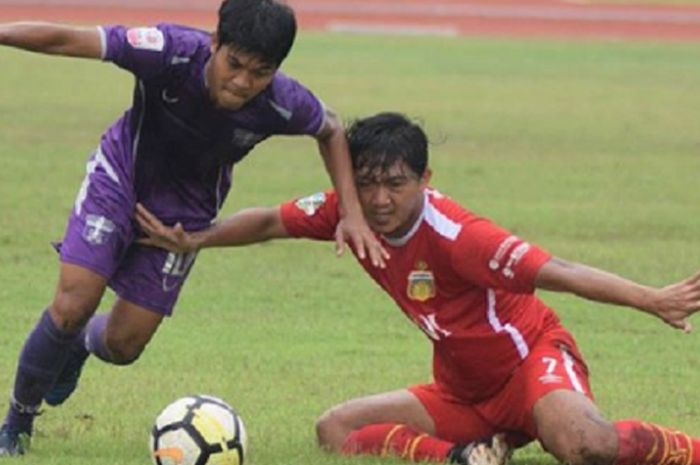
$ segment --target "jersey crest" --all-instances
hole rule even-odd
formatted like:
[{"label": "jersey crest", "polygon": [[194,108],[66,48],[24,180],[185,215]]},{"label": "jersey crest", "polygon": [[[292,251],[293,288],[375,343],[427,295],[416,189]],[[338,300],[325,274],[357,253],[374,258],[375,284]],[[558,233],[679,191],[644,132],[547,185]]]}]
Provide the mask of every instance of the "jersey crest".
[{"label": "jersey crest", "polygon": [[414,270],[409,274],[408,279],[407,294],[410,299],[422,302],[426,301],[436,295],[436,289],[434,275],[428,268],[426,263],[422,261],[416,262],[416,270]]},{"label": "jersey crest", "polygon": [[308,216],[313,216],[320,206],[324,204],[326,200],[326,194],[323,192],[319,192],[306,197],[300,199],[295,202],[296,207],[303,211]]}]

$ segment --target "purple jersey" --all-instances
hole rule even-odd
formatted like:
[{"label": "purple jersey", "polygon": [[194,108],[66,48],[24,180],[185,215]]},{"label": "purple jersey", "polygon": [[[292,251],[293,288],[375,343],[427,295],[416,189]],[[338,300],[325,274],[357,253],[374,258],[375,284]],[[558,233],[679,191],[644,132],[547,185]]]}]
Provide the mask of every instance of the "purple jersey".
[{"label": "purple jersey", "polygon": [[119,297],[167,316],[172,312],[182,286],[195,260],[195,254],[177,254],[133,243],[138,233],[133,216],[136,201],[140,201],[167,223],[181,222],[189,230],[206,228],[216,215],[230,187],[232,167],[259,142],[274,134],[316,134],[323,124],[324,112],[322,104],[309,91],[292,79],[278,72],[265,90],[237,111],[216,109],[210,101],[204,75],[205,66],[210,56],[210,34],[182,26],[162,24],[156,27],[128,29],[120,26],[101,27],[104,59],[132,72],[137,77],[132,106],[103,136],[100,145],[87,163],[85,178],[79,190],[60,250],[62,261],[92,270],[106,278]]},{"label": "purple jersey", "polygon": [[290,77],[278,72],[265,90],[237,111],[215,108],[209,97],[204,74],[205,65],[210,57],[211,36],[208,32],[172,24],[160,24],[155,27],[130,29],[122,26],[103,27],[103,58],[133,73],[136,79],[132,106],[102,137],[101,148],[105,157],[116,173],[133,191],[137,200],[143,203],[166,223],[182,222],[189,229],[204,228],[215,217],[230,188],[233,164],[244,158],[256,144],[274,134],[316,134],[322,126],[324,115],[323,105],[311,92]]}]

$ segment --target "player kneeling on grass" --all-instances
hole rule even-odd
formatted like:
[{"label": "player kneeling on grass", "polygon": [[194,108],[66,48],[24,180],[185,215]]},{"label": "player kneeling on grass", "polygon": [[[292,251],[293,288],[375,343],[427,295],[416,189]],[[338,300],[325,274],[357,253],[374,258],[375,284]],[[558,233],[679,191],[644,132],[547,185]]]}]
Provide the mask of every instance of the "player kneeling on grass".
[{"label": "player kneeling on grass", "polygon": [[[366,219],[392,257],[384,269],[373,267],[364,259],[358,263],[398,303],[404,313],[429,337],[434,346],[433,383],[356,399],[334,407],[322,415],[316,427],[321,446],[345,454],[396,454],[410,460],[448,460],[477,463],[502,463],[508,455],[498,434],[505,431],[508,444],[517,445],[536,439],[559,460],[567,464],[668,465],[700,465],[700,441],[680,432],[637,420],[607,421],[596,406],[589,386],[587,368],[573,338],[554,313],[533,293],[537,288],[571,293],[596,301],[632,307],[655,316],[675,328],[690,332],[689,315],[697,311],[700,300],[700,274],[663,288],[647,287],[598,269],[562,260],[467,210],[429,186],[427,139],[422,129],[399,114],[384,113],[355,122],[347,131],[357,189]],[[207,247],[243,245],[275,238],[296,237],[331,240],[339,218],[337,197],[332,190],[270,208],[249,208],[206,230],[188,234],[179,225],[169,228],[140,206],[136,217],[149,237],[142,242],[178,252],[190,252]],[[455,446],[495,436],[492,449]]]}]

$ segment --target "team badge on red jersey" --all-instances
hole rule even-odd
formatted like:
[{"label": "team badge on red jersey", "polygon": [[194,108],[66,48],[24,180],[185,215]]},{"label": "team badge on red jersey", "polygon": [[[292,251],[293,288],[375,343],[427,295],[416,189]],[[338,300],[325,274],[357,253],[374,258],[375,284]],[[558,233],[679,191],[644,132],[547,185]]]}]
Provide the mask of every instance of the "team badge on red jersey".
[{"label": "team badge on red jersey", "polygon": [[417,269],[411,272],[408,277],[407,295],[410,299],[423,302],[435,296],[436,292],[435,282],[433,273],[428,268],[427,263],[420,261],[415,264]]}]

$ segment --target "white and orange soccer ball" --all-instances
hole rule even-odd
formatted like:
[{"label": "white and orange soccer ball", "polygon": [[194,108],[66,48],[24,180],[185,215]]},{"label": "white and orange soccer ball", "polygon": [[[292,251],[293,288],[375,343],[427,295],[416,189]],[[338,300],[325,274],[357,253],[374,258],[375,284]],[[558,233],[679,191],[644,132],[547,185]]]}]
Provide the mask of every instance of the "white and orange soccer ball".
[{"label": "white and orange soccer ball", "polygon": [[165,408],[158,416],[151,432],[150,447],[154,465],[243,465],[246,456],[247,438],[243,422],[234,409],[224,401],[216,397],[205,395],[193,395],[176,400]]}]

